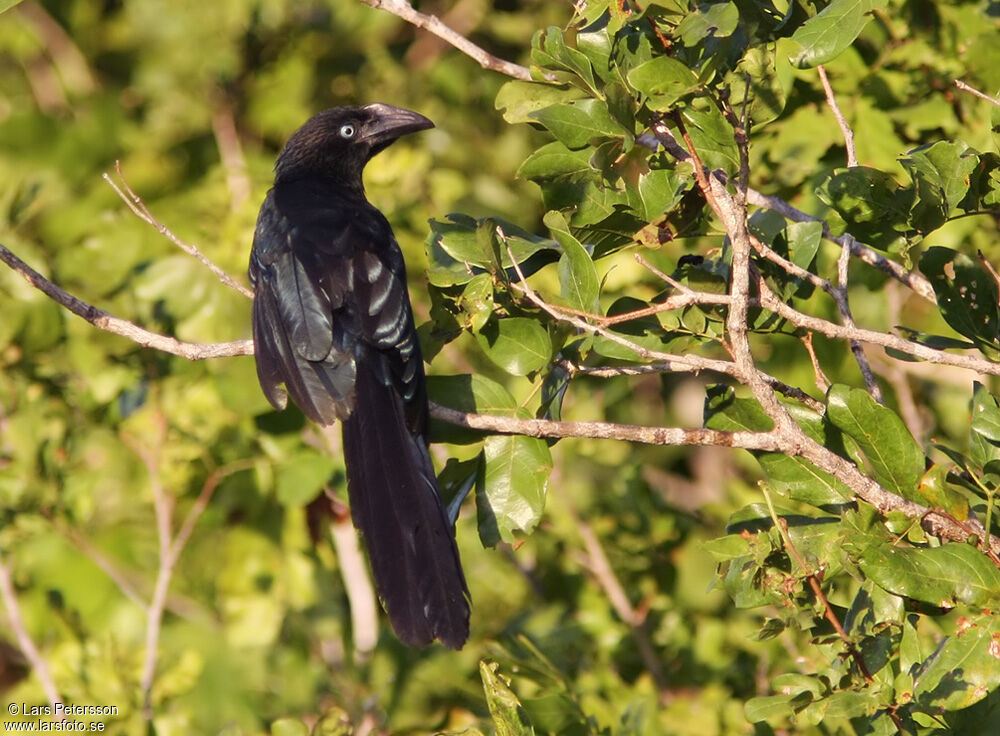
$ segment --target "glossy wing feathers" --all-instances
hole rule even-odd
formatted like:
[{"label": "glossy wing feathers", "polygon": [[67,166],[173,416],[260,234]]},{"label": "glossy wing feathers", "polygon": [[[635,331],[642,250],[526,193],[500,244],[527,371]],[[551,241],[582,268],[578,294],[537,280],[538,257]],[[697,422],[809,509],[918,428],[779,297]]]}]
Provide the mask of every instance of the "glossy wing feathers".
[{"label": "glossy wing feathers", "polygon": [[354,349],[358,336],[348,310],[343,308],[343,296],[349,289],[349,271],[337,267],[337,257],[330,263],[319,264],[315,251],[309,250],[299,229],[279,213],[270,194],[262,207],[255,236],[250,272],[255,288],[253,323],[258,376],[266,396],[275,408],[283,408],[286,402],[282,382],[293,400],[310,419],[324,425],[345,418],[353,408],[353,388],[355,372]]}]

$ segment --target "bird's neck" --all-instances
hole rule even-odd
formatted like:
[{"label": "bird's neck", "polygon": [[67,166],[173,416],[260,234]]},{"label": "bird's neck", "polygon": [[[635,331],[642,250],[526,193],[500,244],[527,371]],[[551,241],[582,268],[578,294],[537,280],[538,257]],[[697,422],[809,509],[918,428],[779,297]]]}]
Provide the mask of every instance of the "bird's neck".
[{"label": "bird's neck", "polygon": [[311,173],[303,176],[276,176],[274,188],[282,193],[283,197],[292,198],[304,204],[309,203],[321,204],[329,201],[367,203],[361,176],[344,177]]}]

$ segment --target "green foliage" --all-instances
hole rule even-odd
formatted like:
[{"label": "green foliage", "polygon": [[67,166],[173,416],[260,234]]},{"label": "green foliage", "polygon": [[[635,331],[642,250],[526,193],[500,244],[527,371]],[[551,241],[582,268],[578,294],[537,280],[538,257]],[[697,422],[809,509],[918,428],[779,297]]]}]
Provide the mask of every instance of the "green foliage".
[{"label": "green foliage", "polygon": [[[779,398],[793,425],[886,491],[968,527],[966,541],[934,537],[926,520],[859,500],[850,480],[788,451],[634,445],[606,440],[490,435],[435,421],[431,429],[473,599],[473,635],[463,652],[405,650],[385,629],[371,654],[355,651],[350,593],[324,514],[347,498],[335,440],[293,410],[274,412],[260,394],[250,358],[188,363],[91,328],[3,269],[0,278],[0,555],[12,573],[28,634],[39,644],[64,702],[118,706],[111,732],[348,734],[375,724],[386,732],[474,734],[992,733],[998,726],[998,564],[980,546],[973,521],[996,533],[1000,461],[1000,384],[947,365],[927,368],[896,348],[871,358],[885,402],[873,398],[847,345],[790,324],[752,303],[748,320],[756,367],[798,391]],[[529,65],[533,81],[508,80],[364,3],[90,3],[68,0],[9,9],[0,25],[5,69],[0,89],[0,241],[66,289],[116,315],[186,341],[209,342],[249,337],[248,302],[130,213],[99,177],[119,159],[130,184],[160,220],[232,273],[243,273],[256,214],[278,146],[315,109],[380,100],[420,109],[438,128],[389,148],[368,167],[368,197],[387,213],[406,254],[434,403],[497,416],[766,433],[775,421],[738,380],[663,369],[664,355],[731,359],[725,303],[664,304],[689,290],[720,296],[731,289],[733,243],[700,190],[687,146],[731,193],[745,174],[751,188],[793,204],[822,222],[753,207],[747,220],[752,236],[795,268],[755,254],[752,267],[779,301],[836,322],[837,306],[815,277],[838,287],[841,233],[925,276],[937,300],[932,304],[855,258],[846,273],[855,322],[950,354],[1000,359],[997,223],[1000,187],[996,108],[952,85],[959,78],[991,95],[1000,90],[1000,27],[990,2],[700,2],[469,3],[432,9],[490,51]],[[175,531],[212,494],[173,570],[150,693],[142,692],[149,603],[161,563],[154,498],[167,499]],[[845,168],[844,137],[826,102],[815,67],[823,64],[855,136],[860,166]],[[11,703],[45,703],[40,681],[16,668],[4,694]]]}]

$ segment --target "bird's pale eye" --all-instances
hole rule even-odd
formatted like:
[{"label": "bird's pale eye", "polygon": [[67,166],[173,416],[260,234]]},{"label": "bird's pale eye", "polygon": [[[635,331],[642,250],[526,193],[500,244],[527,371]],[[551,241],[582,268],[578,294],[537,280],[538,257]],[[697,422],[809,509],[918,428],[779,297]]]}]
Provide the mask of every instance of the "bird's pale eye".
[{"label": "bird's pale eye", "polygon": [[354,137],[356,131],[354,126],[349,124],[345,124],[340,128],[339,133],[342,138],[349,139]]}]

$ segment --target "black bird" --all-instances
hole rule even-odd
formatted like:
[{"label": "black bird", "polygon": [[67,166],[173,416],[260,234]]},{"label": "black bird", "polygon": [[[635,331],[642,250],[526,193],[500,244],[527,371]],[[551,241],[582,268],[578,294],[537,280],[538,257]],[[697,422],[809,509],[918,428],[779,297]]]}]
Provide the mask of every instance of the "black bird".
[{"label": "black bird", "polygon": [[408,296],[403,257],[387,219],[365,197],[361,173],[370,158],[405,134],[433,127],[433,122],[415,112],[379,103],[358,107],[337,107],[315,115],[291,136],[275,163],[275,181],[259,212],[248,273],[255,288],[252,319],[259,381],[267,398],[278,410],[286,407],[288,395],[310,419],[326,426],[340,419],[352,519],[366,540],[376,586],[395,633],[407,645],[424,646],[437,638],[450,648],[461,649],[470,631],[468,592],[451,525],[446,518],[428,449],[428,408],[422,359]]}]

